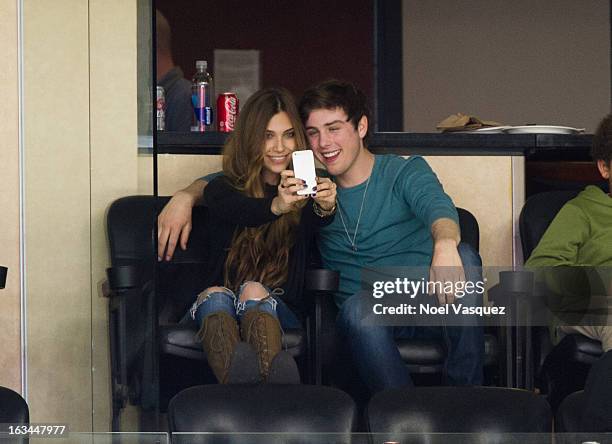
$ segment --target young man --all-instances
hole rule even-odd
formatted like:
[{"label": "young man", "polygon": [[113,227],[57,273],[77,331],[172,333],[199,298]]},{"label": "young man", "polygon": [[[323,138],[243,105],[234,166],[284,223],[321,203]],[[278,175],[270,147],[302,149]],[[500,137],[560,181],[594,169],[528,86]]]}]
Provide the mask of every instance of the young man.
[{"label": "young man", "polygon": [[[320,233],[319,244],[325,268],[340,270],[340,289],[336,297],[339,313],[336,325],[344,335],[361,378],[372,392],[411,384],[410,376],[394,340],[437,333],[447,340],[449,355],[446,363],[448,382],[459,385],[482,384],[483,338],[482,329],[478,327],[449,327],[444,329],[380,326],[368,326],[362,321],[364,305],[360,302],[360,284],[361,270],[389,266],[412,267],[431,267],[429,281],[464,281],[463,266],[472,268],[481,264],[476,252],[463,244],[458,248],[460,237],[457,212],[451,200],[444,192],[434,173],[421,157],[402,158],[390,155],[375,155],[368,150],[366,144],[369,122],[369,112],[364,94],[352,84],[329,80],[306,91],[300,103],[300,113],[305,125],[311,148],[337,184],[338,213],[334,221]],[[453,303],[453,294],[437,294],[440,304]]]},{"label": "young man", "polygon": [[165,127],[165,131],[180,131],[185,132],[190,130],[194,113],[191,98],[191,82],[184,78],[183,72],[180,67],[175,65],[171,48],[171,30],[167,20],[160,11],[156,10],[156,36],[157,40],[156,55],[157,64],[156,69],[157,83],[164,88],[166,108]]},{"label": "young man", "polygon": [[[300,111],[314,155],[327,169],[338,185],[338,214],[334,221],[321,232],[319,241],[324,267],[340,271],[340,290],[336,296],[339,312],[337,323],[339,329],[344,335],[361,378],[372,392],[394,387],[408,386],[412,384],[408,370],[401,357],[395,342],[396,338],[424,337],[432,332],[445,340],[449,350],[446,366],[449,383],[459,385],[481,385],[484,349],[483,332],[481,327],[451,327],[425,330],[413,327],[370,326],[363,324],[359,290],[361,268],[394,266],[431,267],[430,281],[456,282],[466,280],[463,270],[481,266],[478,254],[467,245],[459,244],[460,237],[457,212],[451,200],[444,192],[434,173],[421,157],[402,158],[397,156],[372,154],[365,145],[369,123],[369,112],[364,94],[351,84],[337,81],[326,81],[308,90],[300,102]],[[205,182],[200,180],[175,195],[159,217],[159,256],[169,258],[179,238],[183,248],[186,244],[190,228],[189,223],[191,207],[202,192]],[[455,297],[450,293],[437,295],[440,304],[452,303]],[[480,302],[463,300],[464,304]]]},{"label": "young man", "polygon": [[[545,267],[544,274],[552,277],[550,286],[557,287],[557,293],[563,296],[560,304],[570,306],[578,304],[588,303],[589,294],[582,294],[589,285],[588,279],[580,271],[580,266],[587,266],[596,271],[608,297],[612,297],[612,196],[596,186],[588,186],[575,198],[566,203],[559,212],[543,236],[526,263],[527,267]],[[589,326],[555,325],[550,327],[557,341],[565,334],[578,333],[601,342],[604,354],[591,368],[585,387],[584,404],[582,408],[581,430],[587,432],[612,432],[612,350],[612,325]],[[601,122],[594,136],[591,154],[602,177],[609,182],[609,189],[612,189],[612,115],[608,115]],[[560,267],[558,273],[551,267]]]},{"label": "young man", "polygon": [[[568,267],[585,266],[598,267],[601,278],[609,288],[611,284],[612,256],[612,197],[597,186],[588,186],[575,198],[566,203],[558,213],[527,261],[526,267]],[[602,177],[612,185],[612,115],[608,115],[600,124],[594,137],[591,154]],[[608,325],[598,326],[559,326],[560,333],[579,333],[602,342],[604,352],[612,351],[612,326]],[[571,268],[567,268],[567,274],[571,273]]]}]

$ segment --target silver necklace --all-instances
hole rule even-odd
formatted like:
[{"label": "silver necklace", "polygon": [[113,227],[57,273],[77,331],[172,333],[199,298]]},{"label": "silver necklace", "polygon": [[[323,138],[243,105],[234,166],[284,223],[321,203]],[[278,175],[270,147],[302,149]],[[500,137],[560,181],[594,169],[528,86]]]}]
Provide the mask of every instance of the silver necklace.
[{"label": "silver necklace", "polygon": [[[362,214],[369,184],[371,176],[371,173],[366,183],[365,189],[363,195],[361,205],[356,224],[354,232],[352,239],[351,238],[346,224],[343,215],[342,207],[339,198],[338,201],[338,207],[341,220],[344,230],[347,236],[348,241],[353,251],[357,251],[356,244],[356,238]],[[347,216],[348,219],[348,213]]]}]

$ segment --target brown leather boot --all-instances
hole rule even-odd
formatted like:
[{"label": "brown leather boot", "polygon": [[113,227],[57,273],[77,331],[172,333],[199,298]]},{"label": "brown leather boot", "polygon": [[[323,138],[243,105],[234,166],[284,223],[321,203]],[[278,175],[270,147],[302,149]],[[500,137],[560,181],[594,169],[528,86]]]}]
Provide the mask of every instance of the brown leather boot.
[{"label": "brown leather boot", "polygon": [[235,319],[227,312],[221,311],[207,315],[203,320],[202,326],[196,337],[202,341],[204,351],[206,352],[208,363],[213,372],[220,383],[227,383],[228,374],[235,346],[240,341],[238,325]]},{"label": "brown leather boot", "polygon": [[246,312],[242,318],[241,323],[241,334],[244,341],[250,343],[255,348],[258,357],[261,374],[264,380],[267,380],[270,368],[271,361],[282,348],[282,332],[280,324],[276,317],[266,312],[253,309]]}]

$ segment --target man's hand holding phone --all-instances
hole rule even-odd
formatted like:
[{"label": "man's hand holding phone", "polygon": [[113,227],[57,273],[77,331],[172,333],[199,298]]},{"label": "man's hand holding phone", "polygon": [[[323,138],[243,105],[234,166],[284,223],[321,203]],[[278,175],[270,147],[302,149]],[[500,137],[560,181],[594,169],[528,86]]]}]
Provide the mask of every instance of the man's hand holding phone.
[{"label": "man's hand holding phone", "polygon": [[314,197],[315,202],[323,212],[331,214],[335,211],[336,207],[336,184],[328,178],[317,178],[317,191]]}]

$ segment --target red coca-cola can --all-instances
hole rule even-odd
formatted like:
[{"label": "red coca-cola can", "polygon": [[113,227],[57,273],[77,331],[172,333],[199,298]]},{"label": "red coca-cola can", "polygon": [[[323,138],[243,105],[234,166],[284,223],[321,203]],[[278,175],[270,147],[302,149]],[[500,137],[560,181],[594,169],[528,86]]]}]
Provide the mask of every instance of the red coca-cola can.
[{"label": "red coca-cola can", "polygon": [[239,102],[236,94],[231,92],[225,92],[218,95],[217,104],[217,128],[219,132],[231,132],[234,130],[236,121],[239,113]]}]

